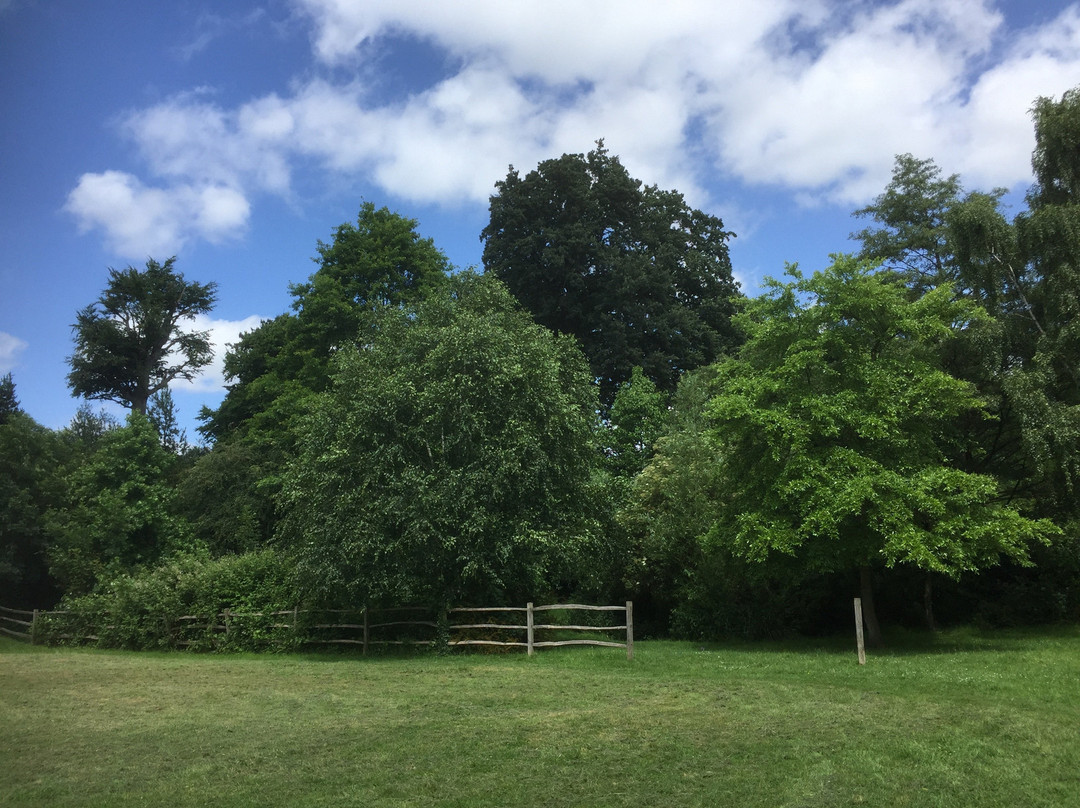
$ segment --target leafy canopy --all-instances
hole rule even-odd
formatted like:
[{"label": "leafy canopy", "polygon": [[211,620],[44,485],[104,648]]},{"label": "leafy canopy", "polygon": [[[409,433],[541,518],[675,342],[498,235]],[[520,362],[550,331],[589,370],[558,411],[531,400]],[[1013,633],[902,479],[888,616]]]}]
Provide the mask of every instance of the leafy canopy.
[{"label": "leafy canopy", "polygon": [[162,446],[158,433],[147,417],[138,413],[130,413],[124,426],[105,431],[96,442],[96,448],[71,468],[66,499],[49,513],[51,544],[49,551],[51,572],[64,586],[67,593],[76,594],[88,591],[99,581],[137,566],[154,564],[165,555],[184,546],[187,540],[186,524],[173,514],[174,491],[170,475],[179,459]]},{"label": "leafy canopy", "polygon": [[720,456],[724,509],[711,535],[743,557],[761,561],[776,553],[802,557],[811,568],[829,570],[902,563],[951,575],[995,564],[1002,555],[1024,563],[1028,542],[1045,539],[1054,530],[1048,522],[1029,520],[1000,498],[994,478],[961,470],[947,462],[955,417],[983,406],[972,386],[942,369],[943,352],[952,340],[986,316],[976,305],[956,298],[945,284],[912,301],[894,275],[876,272],[873,264],[841,256],[831,267],[808,278],[791,267],[789,282],[767,281],[766,294],[748,304],[738,319],[749,337],[737,357],[719,363],[715,395],[706,408],[713,422],[711,434]]},{"label": "leafy canopy", "polygon": [[497,279],[464,271],[411,312],[387,305],[375,310],[359,346],[337,353],[333,387],[319,397],[301,432],[299,457],[289,470],[283,492],[284,518],[278,534],[301,555],[301,569],[311,589],[326,599],[447,602],[456,599],[528,596],[547,584],[570,559],[588,528],[589,486],[599,458],[593,437],[595,392],[579,350],[572,341],[533,324]]},{"label": "leafy canopy", "polygon": [[601,143],[587,155],[567,155],[541,163],[523,178],[513,167],[490,200],[490,221],[482,232],[484,268],[503,281],[538,323],[578,339],[600,384],[602,401],[609,406],[619,385],[629,380],[636,365],[662,390],[672,393],[682,372],[710,363],[738,341],[729,321],[738,287],[732,276],[728,250],[729,233],[720,219],[689,207],[680,193],[641,185]]},{"label": "leafy canopy", "polygon": [[174,256],[161,264],[149,258],[144,271],[130,266],[123,270],[109,269],[109,284],[99,299],[79,312],[74,326],[75,352],[68,360],[71,370],[67,379],[73,393],[90,399],[111,400],[145,415],[149,397],[166,388],[173,379],[193,379],[200,369],[211,362],[213,354],[208,332],[182,330],[181,323],[211,311],[216,299],[216,284],[189,282],[174,269]]}]

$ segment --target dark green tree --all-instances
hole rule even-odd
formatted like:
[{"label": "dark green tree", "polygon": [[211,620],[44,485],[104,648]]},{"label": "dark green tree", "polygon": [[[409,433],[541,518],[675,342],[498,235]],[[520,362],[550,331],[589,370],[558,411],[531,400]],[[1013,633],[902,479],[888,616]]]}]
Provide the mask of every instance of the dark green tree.
[{"label": "dark green tree", "polygon": [[921,160],[908,153],[896,157],[891,181],[882,194],[870,205],[855,212],[856,217],[870,218],[877,224],[850,235],[863,243],[861,257],[881,260],[901,273],[912,287],[919,291],[925,291],[946,282],[954,281],[952,244],[946,218],[949,212],[959,201],[962,191],[958,175],[943,177],[940,168],[931,160]]},{"label": "dark green tree", "polygon": [[368,203],[363,203],[355,225],[347,222],[335,229],[332,243],[318,242],[317,269],[306,282],[290,286],[293,313],[281,315],[242,335],[238,344],[231,346],[224,363],[228,392],[218,411],[203,410],[201,433],[214,440],[246,435],[259,442],[259,435],[285,432],[292,417],[305,409],[304,398],[329,386],[331,360],[336,351],[354,343],[361,323],[376,306],[413,306],[426,292],[444,283],[450,268],[446,256],[416,230],[417,222]]},{"label": "dark green tree", "polygon": [[146,413],[149,399],[175,379],[192,379],[213,358],[208,332],[182,331],[181,323],[211,310],[216,299],[216,284],[189,282],[174,269],[175,256],[160,264],[150,258],[142,271],[130,266],[123,270],[109,269],[109,284],[99,300],[80,311],[74,324],[75,352],[69,359],[68,383],[75,394],[90,399],[111,400],[142,414]]},{"label": "dark green tree", "polygon": [[1056,530],[1049,522],[1029,519],[1003,497],[995,477],[962,470],[949,460],[958,417],[982,407],[974,386],[945,371],[943,354],[952,340],[987,317],[979,307],[955,296],[947,283],[913,300],[895,276],[850,258],[838,257],[831,267],[806,279],[793,268],[789,283],[767,280],[765,295],[751,302],[738,320],[748,337],[738,356],[718,364],[717,391],[706,410],[713,423],[710,434],[719,455],[723,507],[710,536],[744,559],[763,562],[776,554],[798,557],[805,566],[816,571],[859,570],[870,641],[880,640],[870,586],[872,569],[901,564],[950,576],[995,565],[1002,557],[1026,564],[1028,544],[1046,540]]},{"label": "dark green tree", "polygon": [[154,394],[149,401],[147,416],[158,432],[162,445],[166,450],[178,455],[184,454],[189,449],[186,437],[186,431],[180,426],[177,418],[175,404],[170,389],[166,387]]},{"label": "dark green tree", "polygon": [[297,325],[287,348],[294,361],[300,359],[300,372],[312,389],[321,390],[327,386],[330,358],[336,350],[355,342],[357,332],[366,315],[377,307],[409,305],[422,298],[423,294],[443,284],[451,267],[445,256],[429,238],[418,235],[416,221],[366,202],[361,207],[356,224],[345,223],[336,228],[331,243],[319,242],[316,262],[319,267],[306,282],[290,286]]},{"label": "dark green tree", "polygon": [[107,412],[103,408],[95,412],[89,404],[84,402],[77,409],[70,423],[60,431],[61,438],[69,445],[73,447],[75,452],[88,454],[96,448],[103,437],[111,430],[119,427],[120,423],[114,416]]},{"label": "dark green tree", "polygon": [[1042,429],[1037,436],[1030,434],[1034,453],[1050,462],[1043,467],[1053,476],[1057,501],[1076,503],[1076,486],[1080,478],[1080,87],[1065,93],[1059,102],[1048,98],[1038,98],[1033,109],[1036,143],[1032,160],[1036,181],[1028,195],[1029,209],[1016,219],[1021,252],[1035,276],[1025,300],[1035,349],[1024,365],[1030,376],[1030,387],[1042,388],[1038,403]]},{"label": "dark green tree", "polygon": [[876,225],[852,235],[863,240],[863,256],[880,258],[903,275],[915,295],[949,282],[955,294],[978,303],[994,319],[982,328],[969,331],[953,342],[948,362],[949,371],[976,384],[986,404],[985,411],[961,415],[955,449],[957,461],[967,469],[995,476],[1014,498],[1032,500],[1042,512],[1063,519],[1077,517],[1075,487],[1080,475],[1080,330],[1080,216],[1075,193],[1078,161],[1076,144],[1080,127],[1080,90],[1072,90],[1059,100],[1037,99],[1034,109],[1036,148],[1032,158],[1036,182],[1027,196],[1029,208],[1010,222],[1001,207],[1002,191],[964,193],[955,175],[945,179],[932,161],[899,156],[892,182],[873,204],[856,214],[872,218]]},{"label": "dark green tree", "polygon": [[[224,363],[228,392],[217,410],[203,409],[199,433],[214,442],[214,452],[231,445],[239,448],[219,466],[207,460],[195,477],[204,481],[224,472],[233,458],[244,455],[259,472],[257,477],[227,472],[234,488],[213,500],[223,505],[210,510],[224,519],[216,528],[208,522],[207,514],[197,520],[200,533],[216,547],[231,545],[225,534],[236,527],[235,518],[255,519],[259,524],[245,523],[237,542],[245,546],[251,538],[272,535],[275,517],[274,503],[286,463],[296,453],[297,421],[311,409],[311,398],[328,387],[334,354],[355,347],[359,327],[377,307],[412,307],[429,291],[444,283],[450,268],[445,255],[418,233],[416,221],[364,202],[355,222],[337,226],[331,243],[318,243],[317,269],[306,282],[292,285],[293,311],[262,323],[229,348]],[[223,503],[234,502],[239,510],[231,514]]]},{"label": "dark green tree", "polygon": [[709,363],[739,342],[729,320],[739,288],[732,275],[727,243],[732,236],[720,219],[690,207],[678,191],[664,191],[631,178],[616,156],[610,156],[601,143],[587,155],[567,155],[543,162],[523,178],[513,167],[490,200],[490,221],[482,232],[484,269],[499,278],[541,325],[577,337],[601,386],[601,400],[609,406],[619,385],[629,380],[633,367],[640,367],[661,391],[672,392],[681,373]]},{"label": "dark green tree", "polygon": [[260,465],[260,452],[240,440],[215,445],[213,450],[200,456],[181,477],[176,487],[175,510],[191,527],[192,535],[215,556],[242,553],[269,546],[273,521],[273,500],[266,481],[274,477],[271,470]]},{"label": "dark green tree", "polygon": [[38,424],[23,412],[16,410],[6,416],[0,424],[0,587],[4,606],[20,608],[48,608],[60,595],[49,574],[46,556],[49,540],[45,513],[62,502],[65,484],[61,469],[67,452],[63,443],[54,432]]},{"label": "dark green tree", "polygon": [[600,458],[594,438],[595,390],[580,352],[572,339],[536,326],[496,279],[467,272],[452,276],[446,289],[425,299],[412,313],[394,305],[376,309],[358,345],[337,352],[333,386],[320,396],[303,427],[299,456],[289,470],[283,494],[284,518],[279,529],[281,540],[300,556],[300,569],[312,592],[327,600],[445,603],[473,599],[521,598],[543,591],[577,567],[583,543],[592,532],[590,489]]},{"label": "dark green tree", "polygon": [[21,411],[15,391],[15,385],[10,372],[0,378],[0,426],[5,423],[16,413]]}]

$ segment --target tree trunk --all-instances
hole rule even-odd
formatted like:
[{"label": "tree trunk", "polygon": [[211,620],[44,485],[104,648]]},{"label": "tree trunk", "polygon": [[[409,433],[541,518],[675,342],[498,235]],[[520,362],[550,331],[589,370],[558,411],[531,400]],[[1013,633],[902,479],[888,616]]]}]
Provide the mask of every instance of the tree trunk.
[{"label": "tree trunk", "polygon": [[882,643],[882,636],[876,613],[874,603],[871,571],[869,566],[865,565],[859,568],[860,578],[860,592],[861,596],[864,622],[865,642],[867,647],[880,647]]},{"label": "tree trunk", "polygon": [[924,615],[927,627],[932,632],[937,632],[937,627],[933,612],[933,591],[932,572],[926,571],[924,581],[923,604]]}]

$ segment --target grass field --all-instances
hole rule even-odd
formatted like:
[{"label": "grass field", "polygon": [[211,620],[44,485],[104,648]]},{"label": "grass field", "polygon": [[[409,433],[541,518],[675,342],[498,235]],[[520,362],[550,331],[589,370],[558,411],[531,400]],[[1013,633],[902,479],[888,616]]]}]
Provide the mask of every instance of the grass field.
[{"label": "grass field", "polygon": [[850,640],[706,646],[672,642],[639,642],[633,663],[615,649],[570,649],[523,655],[381,657],[159,654],[35,648],[0,639],[0,806],[724,806],[1080,806],[1080,627],[1023,632],[950,631],[939,635],[901,635],[860,669]]}]

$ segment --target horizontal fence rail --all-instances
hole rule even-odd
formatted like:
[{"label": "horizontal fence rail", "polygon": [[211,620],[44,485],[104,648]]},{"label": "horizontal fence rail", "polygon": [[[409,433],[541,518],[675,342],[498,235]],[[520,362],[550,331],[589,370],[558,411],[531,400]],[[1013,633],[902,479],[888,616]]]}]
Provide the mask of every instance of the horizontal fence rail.
[{"label": "horizontal fence rail", "polygon": [[[366,655],[370,646],[483,646],[525,649],[530,656],[539,648],[585,645],[626,649],[628,659],[633,659],[633,609],[631,600],[620,606],[573,604],[527,605],[523,607],[451,607],[443,618],[431,619],[432,610],[421,607],[335,609],[331,610],[299,609],[259,612],[234,611],[228,608],[217,614],[185,614],[177,616],[144,616],[147,621],[160,620],[158,631],[164,646],[179,648],[228,646],[233,637],[255,629],[291,632],[292,639],[299,644],[359,646]],[[0,606],[0,633],[33,643],[59,640],[99,642],[108,632],[117,630],[116,624],[103,623],[90,628],[64,624],[68,611],[18,610]],[[624,619],[611,625],[591,623],[579,618],[574,622],[536,622],[536,612],[621,612]],[[500,616],[513,620],[512,615],[524,615],[524,621],[500,622]],[[418,612],[417,619],[407,617]]]},{"label": "horizontal fence rail", "polygon": [[[34,629],[37,623],[38,615],[37,610],[30,611],[13,609],[0,606],[0,633],[20,639],[34,641]],[[29,620],[23,619],[29,617]]]},{"label": "horizontal fence rail", "polygon": [[[452,631],[464,631],[474,629],[490,629],[514,633],[522,631],[526,632],[525,640],[452,639],[447,642],[452,646],[482,645],[512,647],[525,647],[531,656],[536,648],[584,645],[626,648],[628,660],[633,658],[633,636],[632,603],[628,600],[624,606],[598,606],[579,604],[556,604],[536,606],[530,602],[525,608],[513,607],[460,607],[449,610],[451,614],[461,614],[495,612],[524,612],[526,617],[525,625],[505,623],[451,623],[448,628]],[[538,625],[534,620],[536,611],[613,611],[626,613],[623,625],[591,625],[547,623]],[[621,642],[587,638],[568,638],[544,641],[536,641],[536,631],[624,633],[625,641]]]}]

